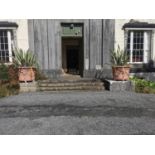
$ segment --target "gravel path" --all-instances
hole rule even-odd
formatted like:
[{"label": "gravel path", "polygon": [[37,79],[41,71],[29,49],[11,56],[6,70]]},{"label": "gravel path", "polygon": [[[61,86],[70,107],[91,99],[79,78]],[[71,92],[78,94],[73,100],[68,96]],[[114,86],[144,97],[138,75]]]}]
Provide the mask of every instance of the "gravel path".
[{"label": "gravel path", "polygon": [[104,91],[102,92],[48,92],[26,93],[20,94],[16,96],[7,97],[7,98],[0,99],[0,134],[155,134],[155,95],[151,94],[139,94],[131,92],[112,92]]}]

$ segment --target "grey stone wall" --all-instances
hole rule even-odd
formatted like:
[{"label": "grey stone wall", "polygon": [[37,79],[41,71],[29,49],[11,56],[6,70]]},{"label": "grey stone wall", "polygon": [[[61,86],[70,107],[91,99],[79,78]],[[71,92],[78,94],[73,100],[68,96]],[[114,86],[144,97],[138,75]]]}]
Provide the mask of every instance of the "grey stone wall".
[{"label": "grey stone wall", "polygon": [[[77,20],[69,19],[65,20],[65,19],[61,20],[53,19],[44,20],[38,19],[37,19],[28,20],[29,44],[30,49],[37,55],[40,66],[41,69],[46,72],[46,74],[50,75],[51,77],[56,75],[57,74],[61,73],[62,67],[62,60],[61,37],[61,23],[82,23],[83,25],[83,29],[84,53],[83,64],[84,62],[83,75],[86,76],[91,77],[95,77],[97,73],[101,72],[96,68],[105,68],[104,72],[108,75],[110,71],[109,69],[110,63],[110,54],[109,56],[110,50],[114,49],[114,36],[115,20],[109,19],[91,19]],[[88,63],[88,68],[86,68],[86,59],[89,60]]]}]

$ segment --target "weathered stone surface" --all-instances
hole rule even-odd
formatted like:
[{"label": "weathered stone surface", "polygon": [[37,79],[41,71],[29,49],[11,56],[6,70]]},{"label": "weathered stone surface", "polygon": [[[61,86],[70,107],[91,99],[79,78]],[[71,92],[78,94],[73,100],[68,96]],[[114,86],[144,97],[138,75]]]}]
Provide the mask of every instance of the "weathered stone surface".
[{"label": "weathered stone surface", "polygon": [[36,82],[23,82],[25,83],[20,83],[20,92],[34,92],[38,90],[38,83]]},{"label": "weathered stone surface", "polygon": [[50,80],[52,81],[46,80],[48,81],[39,81],[38,86],[39,84],[39,86],[38,90],[43,91],[60,91],[77,90],[86,90],[84,91],[93,90],[97,90],[101,91],[104,90],[104,86],[102,82],[100,81],[96,81],[88,79],[81,79],[73,80],[75,79],[71,80],[72,79],[67,80],[67,79],[63,81],[60,80],[62,79],[55,81]]},{"label": "weathered stone surface", "polygon": [[121,81],[107,80],[107,79],[103,82],[105,82],[105,88],[110,91],[133,91],[134,89],[134,84],[130,81]]},{"label": "weathered stone surface", "polygon": [[148,134],[153,136],[155,133],[155,103],[154,105],[155,98],[155,94],[140,94],[132,92],[113,92],[107,91],[93,92],[95,91],[85,92],[80,91],[78,92],[45,92],[23,93],[15,96],[11,96],[4,98],[0,99],[0,134],[3,135],[15,134],[22,135],[36,135],[40,134],[49,135],[59,135],[61,134],[66,135],[70,134],[75,135],[95,135],[93,134],[102,135],[110,135],[108,134],[122,135],[126,134],[131,135],[135,134],[144,135]]},{"label": "weathered stone surface", "polygon": [[83,19],[85,20],[77,19],[46,19],[42,20],[38,19],[29,19],[28,22],[28,32],[30,49],[35,53],[38,59],[40,67],[47,75],[48,77],[57,78],[61,77],[62,61],[63,56],[62,51],[62,36],[61,34],[62,24],[70,23],[79,24],[83,25],[83,44],[83,48],[80,58],[81,63],[80,64],[80,75],[86,77],[95,77],[97,70],[107,64],[110,64],[110,60],[109,51],[113,49],[114,43],[114,38],[115,20],[111,19]]}]

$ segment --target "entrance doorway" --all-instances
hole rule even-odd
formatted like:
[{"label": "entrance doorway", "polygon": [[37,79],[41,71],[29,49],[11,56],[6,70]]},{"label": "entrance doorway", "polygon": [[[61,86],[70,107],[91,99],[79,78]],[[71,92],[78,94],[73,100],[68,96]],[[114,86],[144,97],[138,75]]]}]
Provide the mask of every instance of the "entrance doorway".
[{"label": "entrance doorway", "polygon": [[65,73],[74,75],[78,75],[82,76],[83,74],[83,39],[81,38],[73,38],[69,37],[67,38],[62,38],[62,67]]},{"label": "entrance doorway", "polygon": [[75,74],[79,74],[79,47],[77,46],[68,46],[66,50],[67,57],[66,55],[67,61],[67,72],[70,73]]}]

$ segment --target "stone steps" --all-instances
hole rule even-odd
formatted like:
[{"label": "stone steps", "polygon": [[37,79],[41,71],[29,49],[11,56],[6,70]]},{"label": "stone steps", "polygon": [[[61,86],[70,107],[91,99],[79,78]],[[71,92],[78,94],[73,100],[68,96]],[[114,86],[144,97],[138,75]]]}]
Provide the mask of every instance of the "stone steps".
[{"label": "stone steps", "polygon": [[94,82],[92,83],[40,83],[39,86],[42,87],[64,87],[77,86],[103,86],[103,84],[98,82],[99,83]]},{"label": "stone steps", "polygon": [[43,87],[38,90],[43,91],[63,91],[76,90],[86,90],[84,91],[89,90],[95,90],[93,91],[97,90],[95,91],[104,90],[100,87],[95,87],[97,86],[93,87],[91,86],[90,88],[89,86],[81,87],[83,86],[79,87],[81,86],[78,86],[74,87],[50,87],[46,88],[48,87]]},{"label": "stone steps", "polygon": [[74,79],[65,79],[61,78],[63,79],[60,78],[58,79],[51,79],[39,81],[39,83],[74,83],[87,82],[102,82],[100,80],[92,79],[93,78],[88,78]]},{"label": "stone steps", "polygon": [[59,82],[53,81],[55,82],[49,81],[40,81],[38,84],[40,92],[41,91],[62,91],[77,90],[82,90],[86,91],[87,90],[91,90],[95,91],[104,90],[104,86],[102,82],[98,81],[94,81],[88,80],[90,81],[86,80],[88,81],[66,81],[62,82],[64,81]]}]

